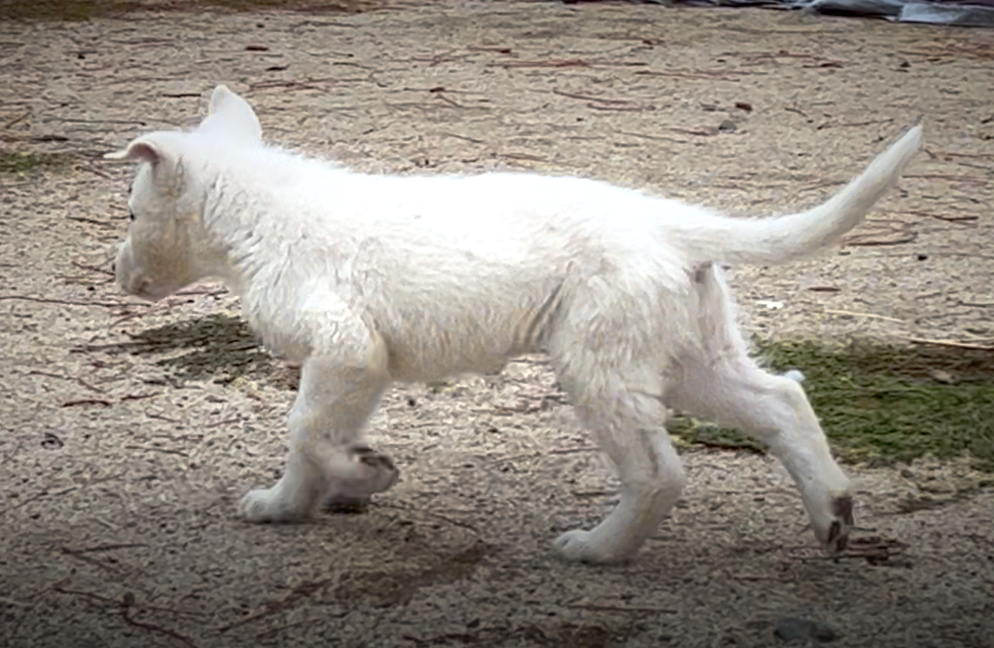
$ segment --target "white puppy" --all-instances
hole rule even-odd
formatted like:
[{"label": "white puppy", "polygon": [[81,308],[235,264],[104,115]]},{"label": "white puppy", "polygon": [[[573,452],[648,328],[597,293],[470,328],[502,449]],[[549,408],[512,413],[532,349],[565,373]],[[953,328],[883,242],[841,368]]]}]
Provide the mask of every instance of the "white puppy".
[{"label": "white puppy", "polygon": [[819,540],[830,553],[844,549],[853,520],[849,480],[834,460],[818,421],[797,381],[761,370],[747,354],[719,262],[777,265],[839,241],[895,182],[922,145],[922,129],[917,124],[825,204],[797,214],[767,219],[735,218],[595,180],[516,173],[426,177],[366,175],[263,144],[258,119],[249,104],[222,85],[214,89],[210,116],[192,132],[157,132],[139,137],[109,158],[141,162],[129,201],[133,221],[116,258],[116,279],[127,293],[155,301],[203,278],[219,278],[242,298],[245,319],[267,346],[303,366],[299,394],[289,416],[289,458],[283,476],[272,488],[248,492],[239,507],[244,518],[256,522],[301,520],[329,496],[365,496],[391,487],[398,475],[391,461],[361,444],[364,426],[390,382],[433,381],[464,372],[495,372],[517,355],[545,351],[580,419],[618,469],[623,486],[621,501],[598,527],[561,534],[556,543],[565,558],[607,563],[630,558],[671,510],[684,484],[684,472],[664,426],[668,407],[747,432],[771,447],[795,480]]}]

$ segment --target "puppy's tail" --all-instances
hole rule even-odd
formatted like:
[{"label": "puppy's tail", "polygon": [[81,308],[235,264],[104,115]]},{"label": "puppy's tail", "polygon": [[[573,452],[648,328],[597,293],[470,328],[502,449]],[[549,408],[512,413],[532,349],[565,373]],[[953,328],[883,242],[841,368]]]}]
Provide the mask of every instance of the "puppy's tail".
[{"label": "puppy's tail", "polygon": [[922,126],[916,122],[905,134],[880,155],[857,177],[823,204],[804,212],[777,217],[758,219],[723,217],[687,224],[681,233],[685,236],[684,242],[695,262],[715,260],[748,264],[779,264],[802,257],[834,243],[860,223],[871,208],[897,181],[904,170],[923,146]]}]

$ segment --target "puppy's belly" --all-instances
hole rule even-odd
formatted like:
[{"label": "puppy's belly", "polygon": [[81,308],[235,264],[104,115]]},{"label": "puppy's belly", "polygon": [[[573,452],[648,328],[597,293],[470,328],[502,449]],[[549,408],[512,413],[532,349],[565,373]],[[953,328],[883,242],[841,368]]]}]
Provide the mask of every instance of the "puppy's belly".
[{"label": "puppy's belly", "polygon": [[421,344],[389,344],[389,372],[392,379],[401,382],[418,382],[442,380],[455,375],[471,373],[487,374],[500,372],[510,359],[510,343],[491,340],[481,340],[479,344],[455,344],[444,335],[435,340],[427,340]]}]

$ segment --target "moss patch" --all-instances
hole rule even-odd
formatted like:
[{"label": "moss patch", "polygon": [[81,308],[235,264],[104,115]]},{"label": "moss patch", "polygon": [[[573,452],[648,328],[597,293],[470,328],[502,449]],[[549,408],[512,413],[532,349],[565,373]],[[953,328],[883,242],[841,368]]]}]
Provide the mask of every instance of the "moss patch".
[{"label": "moss patch", "polygon": [[[837,455],[845,462],[889,463],[931,456],[943,459],[968,455],[978,469],[994,473],[994,352],[940,347],[901,347],[857,341],[834,345],[811,341],[755,341],[765,364],[775,371],[800,370],[805,374],[804,387]],[[762,451],[762,446],[739,433],[680,417],[670,427],[681,445],[699,444]]]},{"label": "moss patch", "polygon": [[70,166],[75,156],[70,153],[43,153],[8,151],[0,151],[0,174],[25,174],[39,170],[49,170],[60,169]]},{"label": "moss patch", "polygon": [[10,0],[0,4],[0,18],[9,19],[84,21],[99,15],[104,6],[113,3],[94,0]]},{"label": "moss patch", "polygon": [[130,12],[146,10],[169,10],[194,11],[209,8],[233,11],[249,11],[271,9],[280,9],[321,12],[326,11],[356,11],[369,9],[371,3],[367,0],[352,3],[348,0],[161,0],[146,2],[139,0],[4,0],[0,5],[0,19],[13,19],[43,21],[86,21],[94,18],[119,16]]}]

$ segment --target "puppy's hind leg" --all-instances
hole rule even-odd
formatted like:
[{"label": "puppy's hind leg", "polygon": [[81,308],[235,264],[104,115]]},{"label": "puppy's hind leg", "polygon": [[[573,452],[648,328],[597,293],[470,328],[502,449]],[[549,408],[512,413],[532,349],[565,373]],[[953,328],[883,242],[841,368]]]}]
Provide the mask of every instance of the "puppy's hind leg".
[{"label": "puppy's hind leg", "polygon": [[361,442],[362,430],[389,384],[385,361],[375,360],[379,352],[368,353],[368,345],[354,346],[342,344],[336,354],[312,355],[304,362],[298,397],[288,417],[289,432],[289,456],[282,478],[271,488],[250,491],[242,500],[240,510],[243,517],[251,522],[293,522],[308,517],[322,500],[329,497],[344,500],[363,500],[373,493],[387,490],[397,481],[398,472],[389,458],[373,451]]},{"label": "puppy's hind leg", "polygon": [[730,295],[719,272],[711,267],[700,278],[700,319],[703,354],[683,356],[675,368],[669,403],[674,409],[742,431],[765,443],[786,467],[800,492],[818,540],[831,553],[844,550],[853,521],[850,481],[832,456],[830,447],[802,387],[790,377],[774,375],[760,368],[747,354],[746,346],[735,325]]},{"label": "puppy's hind leg", "polygon": [[553,356],[558,367],[561,383],[573,401],[582,424],[591,431],[599,446],[610,458],[617,468],[622,485],[621,499],[613,511],[592,530],[572,530],[561,535],[555,542],[562,555],[569,560],[597,563],[621,562],[630,559],[653,533],[675,504],[684,484],[684,474],[681,461],[672,445],[665,427],[666,410],[662,402],[665,384],[661,368],[654,363],[617,365],[614,360],[631,355],[631,349],[599,349],[595,352],[575,347],[568,361],[562,354]]}]

